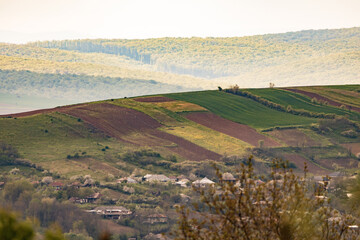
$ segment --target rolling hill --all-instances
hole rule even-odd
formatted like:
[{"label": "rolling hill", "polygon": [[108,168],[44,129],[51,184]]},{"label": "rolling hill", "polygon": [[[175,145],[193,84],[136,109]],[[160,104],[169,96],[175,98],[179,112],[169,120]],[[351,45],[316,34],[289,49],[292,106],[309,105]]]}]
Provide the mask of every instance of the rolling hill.
[{"label": "rolling hill", "polygon": [[[201,91],[132,98],[114,99],[9,115],[3,115],[0,119],[1,141],[16,147],[23,158],[40,166],[68,177],[84,171],[102,179],[108,170],[117,176],[126,175],[129,169],[140,168],[146,171],[181,173],[189,173],[188,165],[195,166],[197,162],[212,160],[225,165],[227,156],[236,156],[241,159],[253,154],[260,163],[266,164],[270,157],[287,158],[299,172],[302,168],[302,162],[307,162],[313,174],[335,171],[340,168],[351,170],[357,167],[356,152],[360,143],[359,113],[354,109],[347,109],[311,101],[310,97],[297,92],[298,88],[286,89],[272,89],[250,89],[246,90],[276,103],[317,113],[331,113],[328,118],[304,116],[289,112],[280,111],[249,98],[220,91]],[[160,157],[149,164],[138,162],[128,162],[124,165],[124,154],[147,148],[159,153]],[[332,95],[325,96],[337,101],[344,97],[344,91],[332,91]],[[345,99],[357,98],[358,92],[349,90]],[[318,91],[318,87],[302,87],[301,91],[311,92]],[[327,89],[343,89],[335,86]],[[173,157],[177,161],[170,161]]]}]

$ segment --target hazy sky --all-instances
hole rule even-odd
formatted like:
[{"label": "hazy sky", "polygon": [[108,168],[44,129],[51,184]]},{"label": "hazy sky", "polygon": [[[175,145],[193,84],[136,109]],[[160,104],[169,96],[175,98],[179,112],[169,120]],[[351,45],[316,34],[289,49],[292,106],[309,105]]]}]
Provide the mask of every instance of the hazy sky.
[{"label": "hazy sky", "polygon": [[[338,28],[360,26],[360,0],[210,0],[0,0],[0,31],[9,31],[23,33],[27,33],[29,39],[49,37],[52,32],[54,38],[94,37],[111,38],[145,38],[170,36],[174,37],[209,36],[237,36],[294,31],[306,29]],[[3,35],[11,33],[2,33]]]}]

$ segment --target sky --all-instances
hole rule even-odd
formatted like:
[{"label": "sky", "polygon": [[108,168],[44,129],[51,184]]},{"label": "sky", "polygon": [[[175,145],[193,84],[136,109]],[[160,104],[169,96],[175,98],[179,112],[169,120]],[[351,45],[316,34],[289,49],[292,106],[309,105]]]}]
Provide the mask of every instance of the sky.
[{"label": "sky", "polygon": [[41,40],[80,38],[145,38],[168,37],[224,37],[241,36],[315,29],[339,28],[360,26],[360,0],[0,0],[0,41],[15,42],[21,42]]}]

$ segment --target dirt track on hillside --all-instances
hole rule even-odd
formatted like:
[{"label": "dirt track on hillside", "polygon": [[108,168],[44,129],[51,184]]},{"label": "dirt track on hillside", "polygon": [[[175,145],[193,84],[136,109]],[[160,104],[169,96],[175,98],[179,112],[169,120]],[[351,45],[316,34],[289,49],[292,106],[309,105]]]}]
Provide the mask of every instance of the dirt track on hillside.
[{"label": "dirt track on hillside", "polygon": [[136,98],[133,100],[140,102],[165,102],[176,101],[173,99],[165,97],[158,96],[156,97],[146,97]]},{"label": "dirt track on hillside", "polygon": [[43,109],[31,111],[19,113],[10,114],[0,115],[0,117],[25,117],[40,114],[45,114],[55,112],[61,112],[61,111],[76,107],[89,105],[87,104],[76,104],[74,105],[64,106],[60,107],[45,109]]},{"label": "dirt track on hillside", "polygon": [[189,160],[206,160],[204,159],[220,160],[221,155],[203,148],[184,139],[158,130],[162,125],[149,116],[141,112],[135,110],[117,106],[112,104],[103,103],[99,104],[92,104],[75,108],[67,109],[61,112],[80,118],[84,121],[101,130],[110,136],[118,139],[122,141],[129,142],[126,136],[127,134],[136,133],[140,133],[139,141],[130,141],[132,144],[141,146],[149,144],[151,146],[159,146],[164,147],[171,151],[180,155]]},{"label": "dirt track on hillside", "polygon": [[286,90],[301,94],[302,94],[311,98],[315,98],[318,100],[327,101],[329,105],[330,105],[334,106],[339,107],[342,105],[346,106],[348,110],[349,109],[350,109],[354,111],[360,112],[360,108],[359,107],[351,106],[346,104],[340,103],[325,97],[315,93],[309,92],[303,90],[297,89],[288,88],[284,88],[284,90]]},{"label": "dirt track on hillside", "polygon": [[264,146],[269,147],[273,147],[280,146],[280,144],[274,140],[257,132],[256,130],[246,125],[241,124],[222,118],[221,117],[211,113],[190,113],[185,117],[190,120],[222,133],[226,134],[241,140],[250,144],[254,146],[258,147],[259,143],[259,139],[264,141]]}]

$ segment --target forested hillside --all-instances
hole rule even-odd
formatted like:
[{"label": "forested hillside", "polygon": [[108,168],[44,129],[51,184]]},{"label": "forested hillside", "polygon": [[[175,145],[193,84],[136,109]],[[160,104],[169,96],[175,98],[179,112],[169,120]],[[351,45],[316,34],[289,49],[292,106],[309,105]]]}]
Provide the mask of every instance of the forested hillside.
[{"label": "forested hillside", "polygon": [[[256,85],[262,86],[273,78],[281,86],[288,85],[309,84],[308,79],[317,80],[318,84],[340,83],[339,81],[355,84],[359,77],[359,52],[360,28],[351,28],[349,29],[325,30],[312,30],[280,34],[273,34],[245,37],[221,38],[170,38],[125,40],[121,39],[108,39],[37,42],[29,45],[33,46],[71,50],[76,50],[82,52],[92,52],[105,53],[126,56],[144,64],[153,65],[160,71],[191,75],[210,79],[217,78],[225,79],[232,76],[231,81],[249,87],[249,83],[256,79]],[[291,81],[294,76],[297,81]]]},{"label": "forested hillside", "polygon": [[153,81],[140,80],[121,78],[115,78],[99,76],[94,76],[70,74],[59,74],[39,73],[28,71],[0,70],[0,88],[4,91],[14,94],[21,95],[27,95],[31,93],[35,93],[33,95],[51,98],[73,100],[79,101],[105,99],[114,98],[138,96],[139,94],[146,95],[160,93],[178,92],[180,91],[193,90],[196,88],[190,88]]}]

